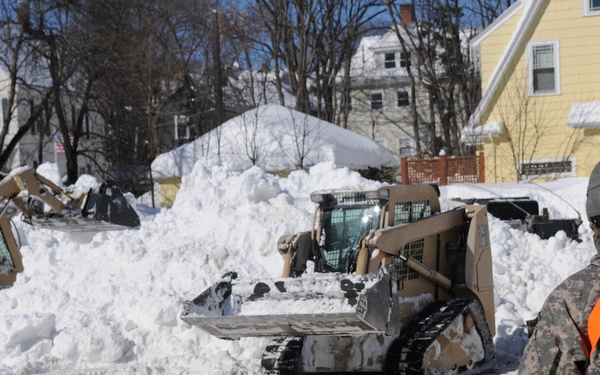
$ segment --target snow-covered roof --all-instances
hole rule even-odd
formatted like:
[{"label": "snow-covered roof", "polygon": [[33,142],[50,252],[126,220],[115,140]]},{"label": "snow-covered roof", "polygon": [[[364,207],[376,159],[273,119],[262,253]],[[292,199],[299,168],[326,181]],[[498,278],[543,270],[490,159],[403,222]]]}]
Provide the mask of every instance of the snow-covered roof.
[{"label": "snow-covered roof", "polygon": [[590,102],[585,102],[573,103],[571,107],[568,119],[568,125],[574,128],[581,129],[585,129],[600,128],[600,101],[592,101]]},{"label": "snow-covered roof", "polygon": [[470,146],[482,144],[486,138],[494,138],[502,132],[503,124],[499,120],[479,126],[467,126],[461,130],[460,141],[465,144]]},{"label": "snow-covered roof", "polygon": [[157,157],[152,164],[152,173],[155,178],[182,176],[188,174],[198,160],[221,157],[229,162],[238,163],[248,167],[256,165],[267,171],[293,170],[300,166],[309,167],[321,162],[330,162],[339,167],[348,167],[352,169],[365,169],[369,167],[398,166],[399,162],[391,152],[373,140],[330,123],[291,109],[278,105],[272,104],[255,108],[227,121],[217,128],[194,141]]},{"label": "snow-covered roof", "polygon": [[[385,68],[378,66],[375,56],[378,54],[403,52],[403,48],[394,29],[391,29],[382,35],[368,36],[362,38],[356,52],[352,57],[350,75],[356,81],[360,82],[361,79],[367,82],[374,78],[399,77],[408,77],[408,72],[406,67],[401,67],[399,63],[393,68]],[[406,28],[399,26],[398,30],[402,38],[407,41],[406,47],[409,52],[412,49],[419,48],[420,41],[415,26],[410,26]],[[470,28],[465,28],[460,30],[461,47],[466,55],[468,52],[469,40],[474,33],[474,29]],[[422,68],[419,64],[411,64],[411,68],[414,75],[418,77],[428,74]],[[444,67],[440,61],[435,61],[435,68],[436,74],[440,75],[444,73]],[[444,51],[440,45],[436,45],[437,53],[440,54]],[[439,33],[443,33],[443,30],[438,30]],[[421,72],[417,71],[421,67]]]},{"label": "snow-covered roof", "polygon": [[382,69],[377,67],[375,55],[382,53],[402,52],[402,47],[394,30],[390,30],[383,35],[367,36],[362,38],[356,52],[352,57],[350,75],[355,78],[381,76],[408,76],[406,68],[400,67],[398,63],[395,68],[390,68]]}]

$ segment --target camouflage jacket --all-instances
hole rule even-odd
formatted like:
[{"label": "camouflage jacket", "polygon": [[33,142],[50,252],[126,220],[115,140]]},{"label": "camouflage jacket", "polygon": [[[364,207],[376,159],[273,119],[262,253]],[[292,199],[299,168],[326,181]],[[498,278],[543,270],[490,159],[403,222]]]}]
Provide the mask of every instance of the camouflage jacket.
[{"label": "camouflage jacket", "polygon": [[600,256],[596,255],[592,259],[589,266],[566,279],[548,296],[539,315],[539,320],[525,348],[518,372],[519,375],[540,374],[600,374],[600,348],[593,352],[592,358],[588,361],[584,345],[588,345],[587,322],[589,316],[600,296]]}]

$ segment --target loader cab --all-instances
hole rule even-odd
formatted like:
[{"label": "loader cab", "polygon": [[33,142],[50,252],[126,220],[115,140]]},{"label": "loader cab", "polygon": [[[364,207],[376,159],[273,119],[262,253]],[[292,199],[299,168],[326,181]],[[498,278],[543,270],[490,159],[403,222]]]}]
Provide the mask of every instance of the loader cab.
[{"label": "loader cab", "polygon": [[316,252],[316,271],[324,273],[336,272],[345,273],[351,272],[356,261],[356,252],[359,247],[362,236],[368,231],[381,228],[383,207],[387,201],[378,199],[375,191],[361,192],[314,193],[311,198],[314,202],[319,203],[318,230],[316,234],[318,245]]}]

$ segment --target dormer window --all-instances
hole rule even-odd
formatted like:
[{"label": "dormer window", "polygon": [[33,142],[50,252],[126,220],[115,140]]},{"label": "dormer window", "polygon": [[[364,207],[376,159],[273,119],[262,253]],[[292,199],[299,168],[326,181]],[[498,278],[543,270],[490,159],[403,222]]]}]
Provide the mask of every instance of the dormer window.
[{"label": "dormer window", "polygon": [[392,69],[396,67],[395,53],[385,53],[384,56],[384,67],[387,69]]}]

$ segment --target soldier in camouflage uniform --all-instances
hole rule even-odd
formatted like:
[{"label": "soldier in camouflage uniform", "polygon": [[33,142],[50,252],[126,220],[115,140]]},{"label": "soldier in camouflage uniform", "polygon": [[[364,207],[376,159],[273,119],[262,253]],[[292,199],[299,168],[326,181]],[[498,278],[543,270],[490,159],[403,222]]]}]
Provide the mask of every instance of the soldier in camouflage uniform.
[{"label": "soldier in camouflage uniform", "polygon": [[[600,350],[593,350],[596,343],[591,344],[588,335],[588,319],[592,310],[600,298],[600,255],[595,255],[592,259],[590,265],[566,279],[548,296],[538,317],[538,322],[526,346],[518,371],[518,375],[541,374],[600,374]],[[600,162],[593,170],[588,183],[586,209],[596,248],[600,253],[600,183]]]}]

